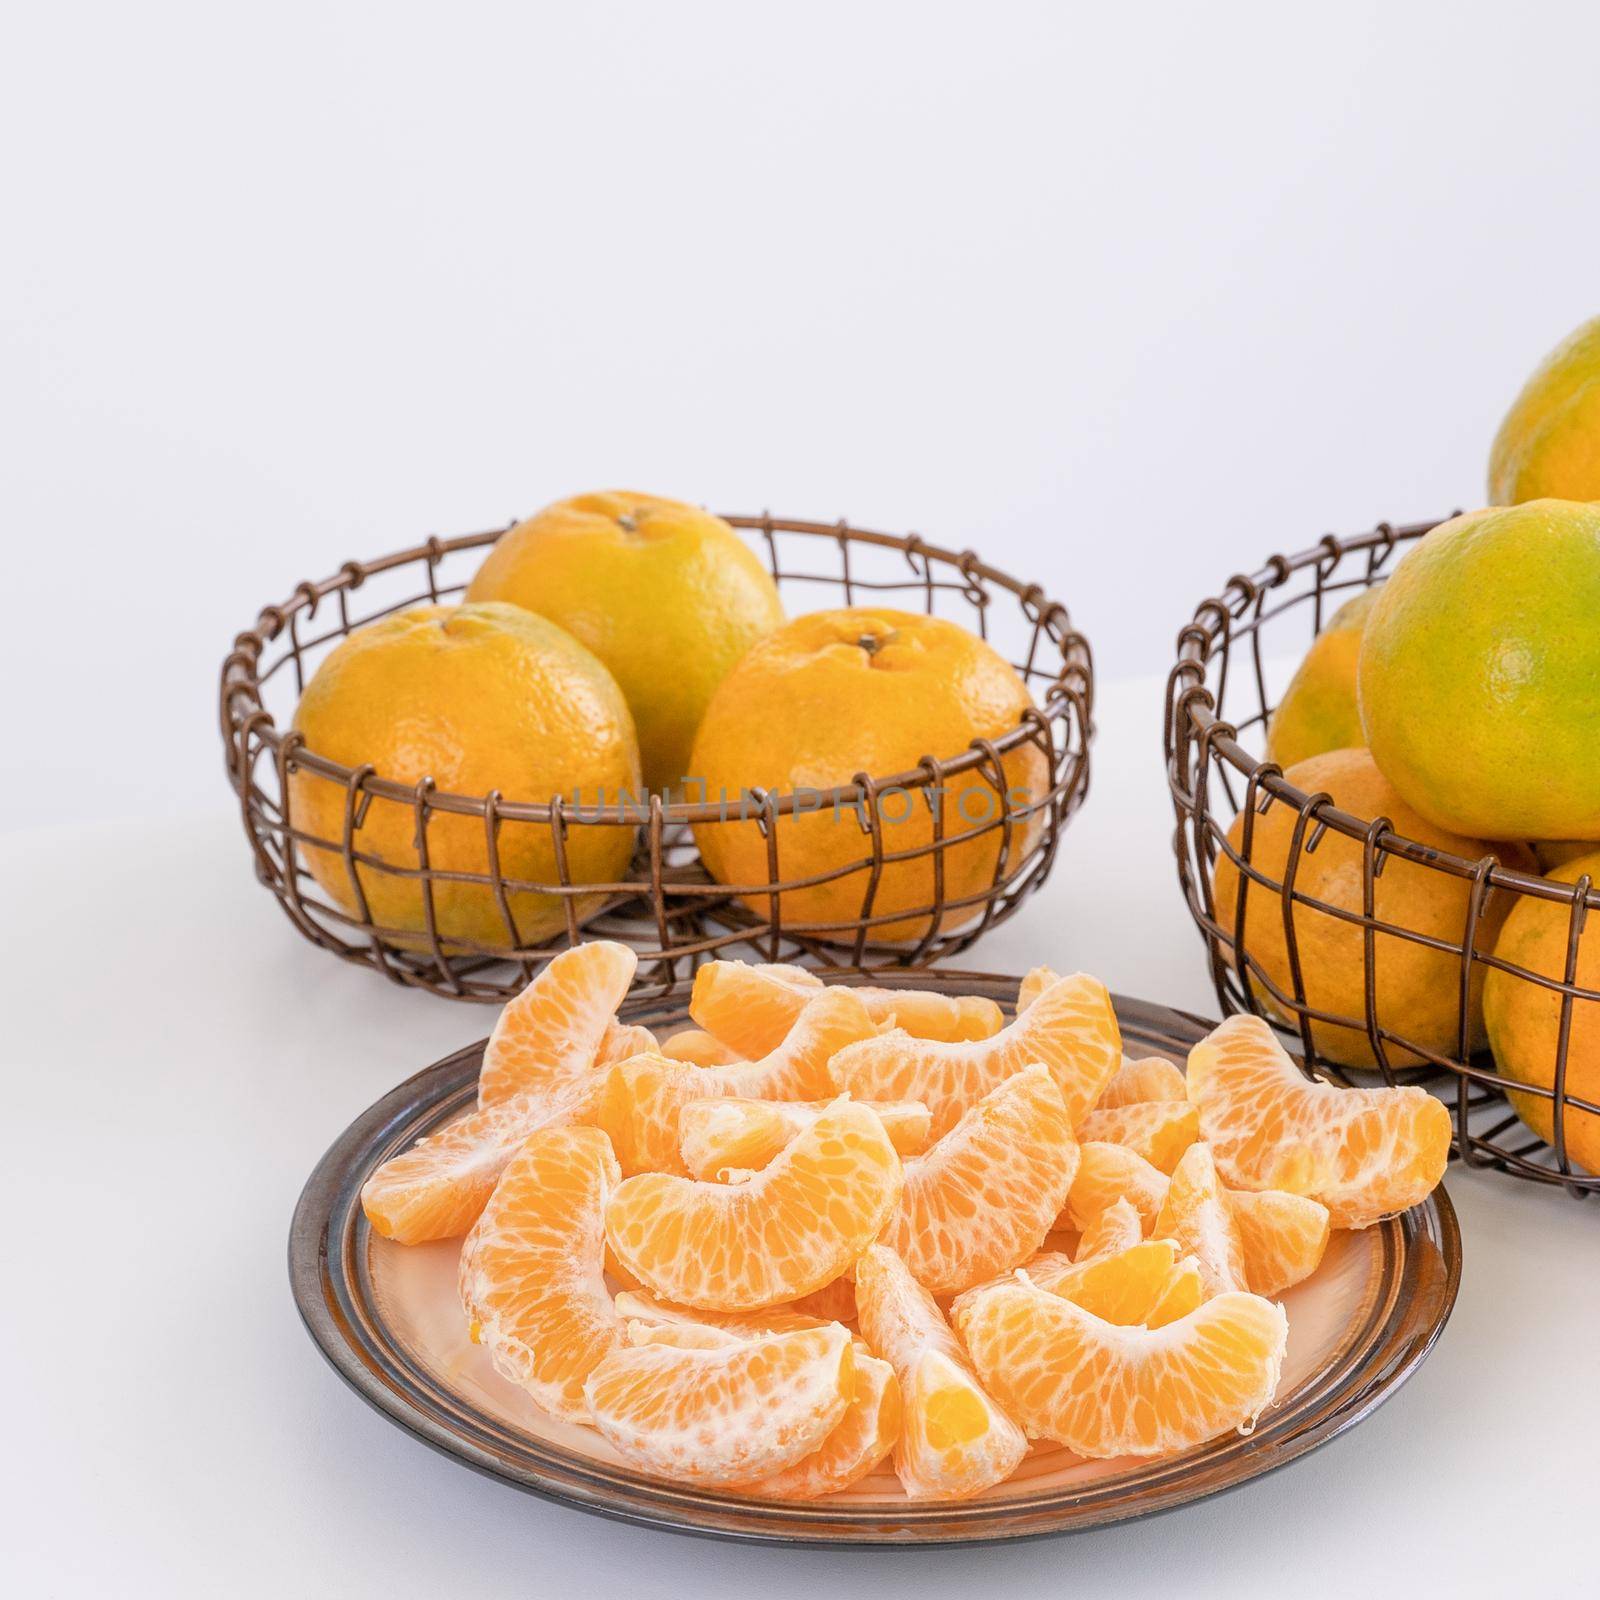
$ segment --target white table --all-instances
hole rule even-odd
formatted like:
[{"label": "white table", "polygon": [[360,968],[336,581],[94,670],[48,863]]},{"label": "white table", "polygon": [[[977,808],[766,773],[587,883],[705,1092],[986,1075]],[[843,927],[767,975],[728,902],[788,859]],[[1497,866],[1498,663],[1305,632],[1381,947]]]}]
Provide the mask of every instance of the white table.
[{"label": "white table", "polygon": [[[592,1596],[821,1596],[1100,1595],[1468,1593],[1547,1582],[1577,1594],[1592,1577],[1600,1529],[1593,1450],[1600,1441],[1600,1206],[1486,1173],[1450,1173],[1465,1237],[1465,1281],[1453,1320],[1429,1362],[1381,1412],[1327,1448],[1233,1495],[1118,1529],[998,1549],[840,1553],[738,1547],[634,1529],[546,1504],[464,1470],[385,1423],[340,1383],[299,1328],[283,1264],[288,1220],[303,1177],[344,1124],[400,1077],[486,1032],[491,1013],[401,991],[304,943],[257,883],[220,781],[216,811],[198,817],[5,835],[4,1021],[7,1118],[1,1173],[9,1260],[0,1590],[31,1595]],[[1116,989],[1215,1015],[1198,941],[1177,896],[1159,754],[1159,683],[1147,678],[1103,690],[1093,790],[1044,891],[973,954],[972,965],[1018,972],[1037,960],[1095,971]]]}]

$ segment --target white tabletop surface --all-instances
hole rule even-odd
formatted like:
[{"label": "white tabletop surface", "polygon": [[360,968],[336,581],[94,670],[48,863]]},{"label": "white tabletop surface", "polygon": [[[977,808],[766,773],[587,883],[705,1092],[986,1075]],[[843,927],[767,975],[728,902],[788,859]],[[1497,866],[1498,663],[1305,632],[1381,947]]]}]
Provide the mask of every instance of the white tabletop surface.
[{"label": "white tabletop surface", "polygon": [[[486,1031],[492,1013],[400,991],[309,946],[257,884],[219,773],[214,811],[193,817],[4,835],[6,1134],[0,1172],[7,1224],[5,1479],[0,1499],[0,1589],[30,1595],[653,1596],[940,1596],[1465,1593],[1552,1584],[1580,1593],[1598,1547],[1594,1446],[1600,1438],[1600,1207],[1490,1173],[1450,1171],[1465,1238],[1465,1279],[1453,1319],[1427,1365],[1374,1417],[1321,1451],[1239,1492],[1138,1524],[1062,1539],[988,1549],[835,1553],[740,1547],[630,1528],[549,1505],[467,1471],[390,1426],[343,1386],[303,1334],[288,1292],[284,1241],[302,1180],[339,1129],[395,1081]],[[1093,787],[1046,888],[974,953],[970,964],[1015,973],[1038,961],[1095,971],[1116,989],[1214,1015],[1199,942],[1178,901],[1159,754],[1159,683],[1144,678],[1102,690]]]}]

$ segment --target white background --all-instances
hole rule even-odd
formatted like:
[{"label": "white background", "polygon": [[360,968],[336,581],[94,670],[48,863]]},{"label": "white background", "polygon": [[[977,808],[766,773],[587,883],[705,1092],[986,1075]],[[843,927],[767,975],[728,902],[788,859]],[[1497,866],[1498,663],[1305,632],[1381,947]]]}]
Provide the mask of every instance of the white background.
[{"label": "white background", "polygon": [[214,674],[234,634],[301,579],[426,536],[492,525],[574,489],[623,484],[737,508],[852,519],[979,551],[1065,600],[1094,641],[1104,683],[1094,789],[1047,890],[975,956],[993,968],[1089,966],[1119,989],[1202,1009],[1212,1003],[1173,881],[1158,756],[1159,683],[1177,627],[1230,574],[1331,530],[1430,515],[1479,500],[1492,430],[1531,365],[1597,305],[1600,12],[1588,4],[1240,6],[74,4],[59,0],[10,19],[0,49],[0,581],[4,581],[0,1006],[10,1132],[0,1186],[14,1268],[0,1336],[12,1388],[0,1490],[0,1585],[22,1594],[724,1595],[1469,1592],[1475,1583],[1569,1590],[1592,1566],[1597,1300],[1592,1208],[1488,1174],[1451,1173],[1468,1245],[1462,1304],[1436,1355],[1404,1392],[1348,1439],[1249,1491],[1137,1527],[1019,1549],[866,1559],[733,1550],[622,1529],[532,1502],[437,1459],[362,1408],[321,1364],[294,1321],[281,1260],[288,1213],[305,1172],[337,1130],[395,1079],[484,1031],[484,1013],[396,992],[300,942],[250,876],[220,767]]}]

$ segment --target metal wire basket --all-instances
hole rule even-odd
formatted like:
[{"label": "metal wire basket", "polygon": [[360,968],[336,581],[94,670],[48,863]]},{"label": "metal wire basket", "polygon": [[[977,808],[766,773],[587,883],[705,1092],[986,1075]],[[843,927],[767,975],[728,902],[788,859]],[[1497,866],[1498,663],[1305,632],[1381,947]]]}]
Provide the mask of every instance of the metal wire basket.
[{"label": "metal wire basket", "polygon": [[[428,779],[409,785],[320,757],[288,726],[293,705],[322,657],[355,628],[395,611],[458,596],[499,529],[426,543],[366,562],[348,562],[329,578],[302,584],[237,637],[221,672],[220,713],[228,770],[258,874],[305,937],[343,958],[446,997],[501,1004],[524,986],[544,961],[585,934],[629,941],[665,985],[687,978],[699,961],[734,949],[758,959],[919,966],[949,958],[1013,912],[1051,869],[1062,829],[1088,790],[1093,679],[1090,649],[1061,604],[967,552],[943,550],[918,538],[762,515],[726,518],[756,541],[791,611],[871,602],[940,615],[969,627],[1014,662],[1036,701],[1012,729],[962,750],[931,752],[910,772],[856,775],[853,784],[820,796],[757,791],[753,825],[766,841],[767,879],[755,884],[714,883],[696,854],[690,828],[725,817],[715,802],[663,798],[595,805],[444,793]],[[851,813],[862,835],[859,858],[823,874],[783,876],[776,820],[821,804]],[[575,829],[636,827],[634,859],[621,882],[574,884],[566,865]],[[505,937],[488,945],[442,935],[433,911],[435,886],[477,884],[494,897]],[[429,828],[445,816],[478,819],[485,833],[483,872],[445,872],[429,862]],[[383,860],[359,847],[365,809],[381,800],[414,811],[414,860]],[[372,916],[362,884],[375,874],[398,874],[421,885],[425,929],[383,926]],[[783,892],[834,879],[860,880],[859,908],[847,919],[809,922],[785,917]],[[518,879],[503,871],[499,843],[507,828],[548,829],[558,876],[552,883]],[[304,772],[344,788],[340,836],[313,833],[293,810],[290,779]],[[932,893],[920,908],[874,912],[874,899],[885,869],[907,860],[927,863]],[[993,872],[976,893],[950,893],[944,870],[949,852],[998,830]],[[947,783],[976,773],[1002,798],[990,816],[954,830],[945,822]],[[565,925],[558,937],[531,943],[518,928],[515,897],[533,892],[561,897]],[[1043,783],[1025,805],[1007,794],[1007,756],[1030,750],[1042,756]],[[352,891],[343,905],[306,868],[312,850],[341,860]],[[893,826],[920,803],[932,819],[927,839],[907,846]],[[916,917],[927,923],[919,938],[886,941],[876,930]]]},{"label": "metal wire basket", "polygon": [[[1337,603],[1384,580],[1399,554],[1438,524],[1384,525],[1350,538],[1329,537],[1293,556],[1274,555],[1254,574],[1233,576],[1180,633],[1166,695],[1165,756],[1177,824],[1174,840],[1180,886],[1207,948],[1212,977],[1223,1012],[1254,1011],[1288,1034],[1305,1060],[1344,1082],[1373,1082],[1372,1075],[1331,1062],[1315,1045],[1316,1028],[1350,1028],[1365,1035],[1377,1076],[1388,1082],[1421,1076],[1454,1106],[1456,1154],[1464,1161],[1585,1194],[1600,1189],[1600,1177],[1575,1168],[1568,1149],[1571,1130],[1600,1107],[1566,1089],[1574,1004],[1600,1002],[1600,993],[1575,982],[1579,941],[1588,910],[1600,902],[1587,876],[1565,885],[1516,869],[1491,855],[1469,860],[1402,836],[1386,818],[1355,816],[1287,781],[1278,765],[1254,754],[1274,709],[1280,669],[1296,664]],[[1562,997],[1551,1083],[1535,1086],[1503,1076],[1489,1052],[1472,1048],[1469,999],[1476,978],[1493,969]],[[1456,971],[1456,1040],[1447,1050],[1409,1036],[1378,1008],[1375,951],[1380,934],[1449,955]],[[1304,937],[1303,907],[1361,929],[1363,1007],[1358,1015],[1320,1009],[1310,1001],[1297,942]],[[1375,912],[1378,880],[1392,858],[1467,885],[1465,918],[1458,939],[1381,918]],[[1483,934],[1486,908],[1496,895],[1554,903],[1567,920],[1566,967],[1560,976],[1508,961]],[[1334,904],[1307,893],[1301,870],[1330,834],[1358,843],[1361,853],[1361,905]],[[1280,910],[1289,979],[1282,983],[1283,961],[1245,933],[1250,897],[1272,896]],[[1284,862],[1262,860],[1259,820],[1277,805],[1291,808],[1294,819]],[[1505,1100],[1507,1090],[1550,1105],[1552,1136],[1548,1143],[1531,1133]],[[1237,870],[1237,892],[1219,904],[1214,870],[1224,854]],[[1237,840],[1228,830],[1242,816]]]}]

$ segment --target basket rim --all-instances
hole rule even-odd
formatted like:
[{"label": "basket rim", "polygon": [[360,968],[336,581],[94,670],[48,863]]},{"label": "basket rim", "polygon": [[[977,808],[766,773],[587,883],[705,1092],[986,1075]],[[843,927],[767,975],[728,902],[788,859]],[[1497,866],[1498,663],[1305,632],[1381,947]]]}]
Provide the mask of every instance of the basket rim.
[{"label": "basket rim", "polygon": [[[1328,829],[1382,853],[1532,898],[1570,906],[1580,902],[1581,879],[1566,885],[1504,865],[1492,854],[1467,859],[1399,833],[1387,817],[1368,818],[1337,808],[1326,792],[1310,793],[1288,780],[1279,764],[1257,756],[1240,743],[1236,726],[1216,715],[1216,698],[1207,683],[1207,669],[1217,641],[1229,638],[1235,621],[1253,604],[1259,613],[1266,595],[1306,568],[1325,565],[1329,571],[1345,556],[1366,550],[1368,584],[1402,542],[1416,539],[1462,513],[1456,510],[1446,517],[1399,525],[1381,521],[1365,533],[1349,536],[1325,535],[1318,543],[1292,555],[1271,555],[1255,573],[1232,575],[1217,596],[1202,601],[1177,637],[1177,659],[1167,679],[1166,767],[1170,787],[1177,783],[1177,739],[1182,732],[1197,740],[1247,781],[1237,815],[1254,806],[1259,814],[1273,803],[1285,803],[1304,815],[1314,830]],[[1584,908],[1600,908],[1599,880],[1581,895]]]},{"label": "basket rim", "polygon": [[[521,518],[500,527],[446,538],[432,536],[415,546],[364,561],[347,561],[327,579],[301,581],[286,601],[262,608],[255,627],[237,635],[220,673],[222,730],[227,743],[255,741],[283,762],[370,797],[414,805],[424,800],[430,810],[493,820],[557,825],[689,825],[727,820],[729,802],[670,800],[651,790],[607,805],[570,802],[563,796],[539,802],[505,800],[498,791],[476,796],[436,788],[428,777],[412,784],[381,776],[370,764],[353,767],[314,752],[294,728],[282,728],[263,702],[257,668],[263,648],[302,618],[310,621],[325,598],[357,590],[368,577],[425,559],[430,577],[445,554],[492,544]],[[960,754],[947,758],[926,756],[912,769],[883,776],[857,772],[850,783],[827,790],[747,791],[758,804],[750,817],[762,825],[804,806],[852,807],[873,803],[883,791],[917,791],[983,767],[999,773],[1001,758],[1026,745],[1052,750],[1049,718],[1059,701],[1073,702],[1086,750],[1093,735],[1093,660],[1088,638],[1073,626],[1068,608],[1036,583],[1025,583],[985,561],[972,549],[955,551],[929,543],[914,533],[898,535],[857,528],[842,518],[830,523],[782,518],[766,513],[720,515],[730,526],[765,534],[790,533],[901,550],[915,576],[931,582],[934,561],[955,568],[969,584],[978,579],[1014,595],[1027,618],[1060,649],[1062,665],[1039,705],[1029,707],[1014,726],[993,739],[974,739]]]}]

